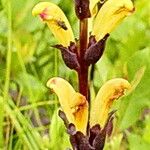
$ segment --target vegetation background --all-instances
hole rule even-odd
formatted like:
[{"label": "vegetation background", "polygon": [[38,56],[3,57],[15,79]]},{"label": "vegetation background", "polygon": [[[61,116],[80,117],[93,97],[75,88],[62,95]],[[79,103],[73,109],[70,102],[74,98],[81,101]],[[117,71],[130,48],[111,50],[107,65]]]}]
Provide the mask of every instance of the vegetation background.
[{"label": "vegetation background", "polygon": [[[42,23],[39,19],[31,15],[31,11],[34,5],[40,1],[38,0],[1,0],[0,3],[0,149],[15,150],[64,150],[68,147],[70,147],[68,138],[62,121],[57,115],[57,110],[59,106],[57,99],[54,94],[47,89],[45,85],[48,79],[54,76],[59,76],[64,78],[67,80],[77,89],[77,77],[74,71],[72,71],[66,67],[62,61],[61,56],[59,51],[50,46],[57,43],[46,25]],[[150,12],[150,0],[134,0],[136,9],[134,14],[126,19],[124,21],[111,35],[107,43],[105,52],[101,60],[96,64],[94,81],[91,87],[91,94],[93,97],[102,84],[109,79],[116,77],[123,77],[128,79],[133,85],[133,91],[123,98],[115,103],[113,109],[117,109],[116,118],[114,122],[115,128],[112,137],[106,143],[105,150],[148,150],[150,147]],[[76,38],[78,35],[78,23],[74,12],[73,1],[69,0],[50,0],[59,5],[63,10],[67,16],[73,28]]]}]

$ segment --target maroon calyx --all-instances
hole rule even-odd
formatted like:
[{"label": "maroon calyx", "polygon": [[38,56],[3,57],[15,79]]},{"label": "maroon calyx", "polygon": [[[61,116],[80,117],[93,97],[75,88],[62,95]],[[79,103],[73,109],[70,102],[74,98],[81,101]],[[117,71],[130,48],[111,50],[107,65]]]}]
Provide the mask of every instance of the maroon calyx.
[{"label": "maroon calyx", "polygon": [[76,53],[74,51],[74,44],[72,47],[71,44],[68,48],[61,45],[56,45],[52,47],[59,49],[60,50],[61,50],[62,57],[67,67],[71,68],[69,69],[73,69],[77,71],[78,71],[80,67],[80,65],[78,61],[78,57]]},{"label": "maroon calyx", "polygon": [[80,20],[84,20],[83,19],[91,17],[89,6],[89,0],[74,0],[75,2],[75,11],[77,16]]},{"label": "maroon calyx", "polygon": [[92,37],[90,38],[90,42],[89,46],[90,45],[88,49],[86,51],[84,58],[88,66],[89,65],[94,64],[100,59],[103,54],[105,47],[106,40],[108,39],[109,35],[110,34],[106,34],[103,39],[102,39],[99,41],[95,43],[94,37]]},{"label": "maroon calyx", "polygon": [[74,124],[72,123],[69,124],[65,114],[63,111],[59,111],[59,115],[63,120],[67,130],[67,132],[70,136],[70,140],[73,150],[103,150],[105,142],[106,136],[110,137],[109,136],[111,135],[113,128],[113,121],[114,117],[113,116],[116,111],[112,111],[109,115],[105,125],[104,128],[101,128],[99,124],[97,124],[90,128],[89,134],[88,135],[84,135],[82,132],[78,131],[76,131],[76,128]]}]

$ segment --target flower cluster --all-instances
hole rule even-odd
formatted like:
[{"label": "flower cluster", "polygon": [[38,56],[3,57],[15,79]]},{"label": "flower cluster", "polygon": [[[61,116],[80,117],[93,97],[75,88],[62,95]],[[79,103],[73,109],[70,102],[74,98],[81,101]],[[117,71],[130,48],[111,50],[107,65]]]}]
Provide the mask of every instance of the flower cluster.
[{"label": "flower cluster", "polygon": [[[88,27],[88,33],[90,33],[86,51],[86,53],[82,56],[87,65],[95,64],[100,58],[102,56],[104,49],[105,43],[111,31],[127,16],[131,14],[134,10],[133,4],[131,0],[108,0],[103,4],[101,4],[99,0],[75,0],[76,12],[77,15],[79,19],[89,18],[88,21],[89,26]],[[67,66],[71,69],[79,70],[81,64],[80,59],[79,42],[75,40],[75,38],[70,24],[68,20],[62,10],[56,5],[52,3],[48,2],[39,2],[33,9],[32,14],[35,15],[39,15],[42,20],[47,23],[48,26],[55,37],[58,41],[60,45],[56,45],[55,47],[61,50],[62,56],[64,61]],[[99,2],[101,5],[100,9],[98,6]]]},{"label": "flower cluster", "polygon": [[56,5],[52,3],[48,2],[41,2],[36,5],[33,9],[32,14],[37,15],[46,23],[57,40],[58,40],[59,44],[55,45],[54,48],[60,49],[63,59],[65,63],[70,69],[74,69],[78,73],[80,85],[79,92],[76,92],[72,86],[65,80],[61,78],[57,77],[52,78],[47,82],[47,86],[54,91],[57,95],[59,99],[60,104],[63,111],[59,111],[59,115],[63,120],[68,132],[72,146],[74,150],[102,150],[104,146],[106,136],[111,134],[112,128],[112,124],[113,116],[114,112],[110,112],[110,109],[114,101],[119,98],[124,94],[126,90],[130,89],[131,85],[127,80],[120,78],[116,78],[108,81],[102,86],[98,92],[96,97],[90,101],[88,96],[88,83],[86,83],[88,76],[88,67],[95,64],[101,57],[104,51],[106,40],[108,39],[110,32],[114,30],[117,25],[127,16],[131,14],[134,10],[133,4],[131,0],[107,0],[103,1],[97,0],[75,0],[75,11],[77,16],[80,21],[80,38],[76,40],[73,33],[71,26],[68,20],[62,10]]},{"label": "flower cluster", "polygon": [[103,148],[105,140],[106,135],[110,135],[112,130],[112,126],[113,114],[114,112],[109,113],[109,111],[112,105],[113,101],[117,99],[125,93],[123,92],[127,89],[129,90],[131,86],[129,82],[125,79],[117,78],[107,81],[100,89],[96,96],[95,100],[92,100],[91,110],[89,112],[89,105],[85,97],[79,93],[75,91],[71,85],[65,80],[61,78],[57,77],[54,77],[47,82],[47,86],[54,91],[57,95],[59,99],[59,101],[63,111],[59,111],[59,116],[63,119],[69,134],[71,135],[71,142],[74,148],[74,149],[81,150],[88,150],[88,148],[92,147],[96,150],[100,150]]}]

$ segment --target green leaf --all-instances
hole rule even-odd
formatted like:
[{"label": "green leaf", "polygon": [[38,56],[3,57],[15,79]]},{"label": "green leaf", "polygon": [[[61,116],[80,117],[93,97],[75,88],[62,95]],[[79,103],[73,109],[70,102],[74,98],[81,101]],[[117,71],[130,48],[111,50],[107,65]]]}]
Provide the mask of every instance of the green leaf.
[{"label": "green leaf", "polygon": [[95,74],[94,79],[93,83],[94,81],[94,86],[98,87],[98,90],[100,86],[107,81],[107,80],[112,78],[114,74],[113,66],[110,61],[107,57],[106,55],[102,55],[104,56],[99,60],[101,61],[98,61],[95,67]]},{"label": "green leaf", "polygon": [[[67,135],[65,127],[63,121],[59,118],[58,113],[58,112],[56,109],[52,117],[51,124],[49,130],[50,128],[50,149],[53,149],[58,150],[63,149],[61,150],[68,148],[66,147],[70,147],[69,140],[69,136]],[[62,143],[60,144],[55,144],[57,143]]]},{"label": "green leaf", "polygon": [[23,87],[23,93],[29,96],[30,100],[29,98],[30,101],[35,102],[42,99],[46,91],[46,87],[36,78],[32,75],[25,73],[22,73],[18,74],[17,82]]},{"label": "green leaf", "polygon": [[107,141],[105,144],[104,150],[120,150],[120,147],[123,136],[123,134],[119,133],[121,134],[118,134],[110,139],[110,141]]},{"label": "green leaf", "polygon": [[144,141],[148,142],[150,145],[150,115],[147,115],[145,120],[145,124],[146,128],[145,126],[143,133],[143,137]]},{"label": "green leaf", "polygon": [[150,49],[148,48],[146,49],[145,49],[136,53],[130,58],[127,64],[128,75],[129,81],[133,80],[134,77],[137,72],[140,68],[144,66],[146,67],[145,72],[140,82],[138,80],[139,84],[136,87],[134,91],[126,97],[125,97],[119,102],[121,103],[119,111],[119,128],[122,130],[129,127],[135,123],[139,118],[141,113],[142,113],[143,109],[150,106],[150,100],[149,102],[150,96],[149,88],[150,82],[150,58],[149,60],[150,53]]},{"label": "green leaf", "polygon": [[145,142],[144,141],[141,137],[141,136],[136,134],[130,133],[129,132],[127,136],[128,138],[129,146],[129,150],[148,150],[150,146],[150,144],[149,144]]}]

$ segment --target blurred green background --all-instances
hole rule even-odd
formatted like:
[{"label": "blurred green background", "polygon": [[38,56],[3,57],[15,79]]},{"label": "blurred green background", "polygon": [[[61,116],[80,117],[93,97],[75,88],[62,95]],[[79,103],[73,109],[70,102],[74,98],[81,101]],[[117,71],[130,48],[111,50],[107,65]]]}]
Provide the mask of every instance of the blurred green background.
[{"label": "blurred green background", "polygon": [[[33,17],[31,13],[33,6],[40,1],[38,0],[1,0],[0,3],[0,149],[17,150],[64,150],[69,147],[70,147],[68,135],[67,135],[62,121],[57,115],[57,110],[59,106],[56,96],[47,89],[45,85],[48,79],[54,76],[59,76],[64,78],[67,80],[77,89],[77,77],[75,72],[67,68],[63,62],[59,51],[50,46],[57,43],[46,25],[42,23],[38,17]],[[136,10],[133,15],[125,19],[121,25],[112,33],[107,43],[105,52],[101,60],[96,64],[93,84],[91,87],[91,95],[93,97],[103,83],[109,79],[116,77],[122,77],[127,79],[132,83],[133,87],[132,92],[120,100],[115,102],[113,109],[118,109],[114,123],[115,127],[111,139],[108,139],[105,146],[105,150],[148,150],[150,147],[150,12],[150,0],[134,0]],[[69,0],[50,0],[59,5],[65,13],[71,24],[76,37],[78,36],[78,20],[77,20],[74,12],[73,1]],[[4,137],[3,139],[2,132],[4,132]],[[6,60],[10,60],[11,55],[11,62]],[[11,7],[9,4],[11,1]],[[10,86],[8,87],[9,82]]]}]

